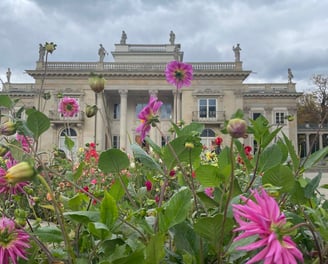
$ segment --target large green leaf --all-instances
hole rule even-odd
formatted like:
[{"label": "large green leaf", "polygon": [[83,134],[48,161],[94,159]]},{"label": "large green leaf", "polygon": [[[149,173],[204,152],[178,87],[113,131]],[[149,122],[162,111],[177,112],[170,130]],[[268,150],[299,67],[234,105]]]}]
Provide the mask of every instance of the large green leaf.
[{"label": "large green leaf", "polygon": [[97,237],[102,238],[100,239],[105,239],[110,233],[110,232],[109,228],[105,224],[97,222],[90,222],[88,225],[88,229],[90,233]]},{"label": "large green leaf", "polygon": [[105,191],[103,200],[102,201],[100,207],[100,218],[102,223],[106,225],[111,229],[113,226],[118,217],[118,209],[116,203],[116,202],[112,196],[107,192]]},{"label": "large green leaf", "polygon": [[63,236],[62,232],[58,227],[54,226],[46,226],[36,229],[34,232],[35,235],[38,236],[41,241],[47,243],[47,242],[52,243],[59,243],[63,241]]},{"label": "large green leaf", "polygon": [[179,136],[188,135],[200,134],[203,130],[204,129],[204,125],[199,123],[189,123],[191,124],[187,125],[181,129],[178,133]]},{"label": "large green leaf", "polygon": [[284,140],[288,149],[289,154],[292,161],[293,167],[294,172],[295,172],[299,169],[300,161],[300,160],[290,139],[283,133]]},{"label": "large green leaf", "polygon": [[14,103],[9,96],[5,95],[0,95],[0,106],[2,106],[10,109],[11,108],[13,107]]},{"label": "large green leaf", "polygon": [[112,173],[114,172],[119,173],[121,170],[126,169],[129,167],[130,163],[129,159],[126,153],[118,149],[110,149],[101,153],[99,159],[98,165],[99,169],[106,173]]},{"label": "large green leaf", "polygon": [[328,146],[324,148],[311,154],[310,156],[306,161],[304,165],[304,170],[306,170],[310,169],[318,162],[326,156],[328,155]]},{"label": "large green leaf", "polygon": [[150,264],[157,263],[161,263],[162,259],[164,258],[165,254],[164,248],[165,248],[164,244],[165,240],[165,234],[160,233],[156,233],[158,234],[153,235],[150,239],[145,250],[145,263]]},{"label": "large green leaf", "polygon": [[224,177],[222,176],[220,176],[220,172],[219,168],[211,165],[202,165],[198,167],[195,172],[196,174],[196,179],[205,187],[214,187],[219,185],[222,181]]},{"label": "large green leaf", "polygon": [[35,111],[28,115],[26,123],[28,128],[33,134],[34,139],[38,139],[42,133],[43,133],[49,129],[50,125],[50,121],[48,117],[44,114],[43,113],[38,111]]},{"label": "large green leaf", "polygon": [[159,223],[160,231],[165,232],[171,227],[184,221],[187,217],[192,204],[191,195],[191,191],[185,187],[182,187],[178,192],[173,195],[170,199],[164,206],[163,210],[159,212]]},{"label": "large green leaf", "polygon": [[304,194],[306,198],[311,198],[314,194],[314,192],[318,187],[320,183],[322,177],[322,173],[320,171],[317,176],[316,176],[305,186],[304,190]]},{"label": "large green leaf", "polygon": [[64,216],[76,221],[80,223],[82,223],[86,224],[90,222],[98,222],[100,218],[100,213],[97,211],[73,211],[71,212],[64,212],[63,214]]},{"label": "large green leaf", "polygon": [[282,157],[282,153],[279,146],[277,144],[273,144],[266,148],[260,155],[259,159],[258,170],[259,172],[263,172],[274,167],[275,167],[281,163]]},{"label": "large green leaf", "polygon": [[277,187],[281,187],[281,192],[286,193],[286,192],[290,192],[293,190],[295,182],[294,176],[290,168],[284,165],[280,165],[278,166],[273,168],[265,172],[263,177],[262,178],[262,183],[265,184],[270,184]]},{"label": "large green leaf", "polygon": [[137,144],[132,144],[131,146],[135,159],[138,160],[144,165],[149,168],[157,171],[163,174],[163,171],[159,164],[145,151]]},{"label": "large green leaf", "polygon": [[75,143],[74,142],[69,136],[65,135],[65,139],[64,143],[67,148],[67,149],[71,151],[73,148]]}]

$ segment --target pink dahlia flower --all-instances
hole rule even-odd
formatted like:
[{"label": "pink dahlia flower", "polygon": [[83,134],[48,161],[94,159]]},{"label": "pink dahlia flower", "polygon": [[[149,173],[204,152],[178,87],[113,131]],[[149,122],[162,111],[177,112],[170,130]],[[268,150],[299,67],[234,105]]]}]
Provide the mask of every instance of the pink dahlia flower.
[{"label": "pink dahlia flower", "polygon": [[270,197],[263,189],[260,194],[256,189],[253,193],[255,200],[241,196],[242,201],[246,204],[233,204],[233,213],[235,219],[239,225],[234,231],[243,231],[234,241],[253,236],[257,236],[258,238],[255,242],[236,248],[239,250],[245,250],[247,251],[258,250],[259,252],[245,263],[248,264],[257,263],[261,261],[265,264],[297,264],[297,260],[304,262],[302,254],[296,246],[290,236],[286,235],[286,232],[282,232],[286,226],[286,219],[285,214],[281,213],[278,205],[274,198]]},{"label": "pink dahlia flower", "polygon": [[149,103],[142,109],[138,115],[138,117],[141,121],[141,124],[136,128],[136,132],[140,134],[142,142],[146,136],[149,132],[151,128],[152,123],[157,121],[157,114],[159,110],[163,103],[153,96],[151,96],[149,100]]},{"label": "pink dahlia flower", "polygon": [[[15,222],[8,218],[2,217],[0,220],[0,258],[2,264],[8,264],[12,262],[14,264],[18,264],[18,258],[22,258],[27,260],[26,253],[25,249],[30,247],[29,242],[29,235],[24,231],[15,227]],[[11,262],[10,261],[11,258]]]},{"label": "pink dahlia flower", "polygon": [[167,64],[165,72],[167,82],[177,87],[177,89],[181,89],[184,86],[190,86],[192,81],[193,73],[192,65],[177,61],[171,61],[171,62]]},{"label": "pink dahlia flower", "polygon": [[61,99],[58,106],[58,112],[62,114],[65,117],[73,117],[78,114],[79,110],[79,105],[77,99],[68,97],[65,97]]}]

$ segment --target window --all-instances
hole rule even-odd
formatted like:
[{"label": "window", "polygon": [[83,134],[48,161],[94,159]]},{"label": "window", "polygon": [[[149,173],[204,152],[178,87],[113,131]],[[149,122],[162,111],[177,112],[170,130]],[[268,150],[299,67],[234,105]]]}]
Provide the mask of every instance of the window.
[{"label": "window", "polygon": [[285,113],[283,112],[276,112],[275,115],[275,124],[284,124],[285,122]]},{"label": "window", "polygon": [[116,120],[120,119],[120,104],[114,104],[113,119]]},{"label": "window", "polygon": [[252,119],[255,120],[263,114],[259,112],[253,112],[252,115]]},{"label": "window", "polygon": [[161,140],[161,145],[162,147],[166,145],[167,142],[169,142],[170,138],[169,134],[168,136],[167,134],[164,138],[162,135]]},{"label": "window", "polygon": [[[75,156],[77,152],[77,134],[75,130],[71,128],[66,128],[62,130],[59,137],[59,142],[58,146],[60,150],[61,148],[70,159],[75,158]],[[74,145],[71,151],[70,152],[65,143],[65,140],[66,136],[70,138],[73,141]]]},{"label": "window", "polygon": [[215,132],[211,129],[207,128],[203,130],[200,136],[201,137],[201,141],[202,145],[203,145],[209,148],[211,147],[212,143],[215,139]]},{"label": "window", "polygon": [[172,105],[169,103],[163,103],[163,104],[160,109],[160,118],[163,119],[171,119],[172,117]]},{"label": "window", "polygon": [[113,138],[112,142],[113,146],[113,148],[119,149],[120,147],[120,137],[116,135],[114,135]]},{"label": "window", "polygon": [[216,103],[216,99],[199,99],[199,118],[216,118],[216,107],[217,109]]}]

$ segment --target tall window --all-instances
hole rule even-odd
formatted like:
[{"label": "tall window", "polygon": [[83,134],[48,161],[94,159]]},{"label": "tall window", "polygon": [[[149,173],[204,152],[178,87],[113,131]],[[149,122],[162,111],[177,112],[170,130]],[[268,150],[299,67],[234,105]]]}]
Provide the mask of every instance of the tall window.
[{"label": "tall window", "polygon": [[216,118],[216,112],[217,106],[216,99],[209,98],[207,99],[199,99],[199,118]]},{"label": "tall window", "polygon": [[202,145],[203,145],[209,148],[211,147],[212,143],[215,139],[215,133],[212,129],[206,128],[202,131],[202,132],[200,136],[201,137],[201,141]]},{"label": "tall window", "polygon": [[113,138],[112,142],[113,146],[113,148],[119,149],[120,147],[120,137],[116,135],[114,135]]},{"label": "tall window", "polygon": [[[74,129],[70,128],[66,128],[62,130],[59,137],[59,142],[58,146],[60,150],[61,149],[66,153],[67,157],[72,158],[70,159],[75,158],[77,151],[78,148],[77,143],[77,133]],[[71,151],[70,152],[65,143],[65,140],[66,136],[74,142],[74,145]]]},{"label": "tall window", "polygon": [[113,119],[115,120],[120,119],[120,104],[114,104],[113,115]]},{"label": "tall window", "polygon": [[163,103],[163,104],[160,109],[160,118],[163,119],[171,119],[172,117],[172,105],[169,103]]},{"label": "tall window", "polygon": [[275,124],[284,124],[285,122],[285,113],[283,112],[276,112],[275,115]]}]

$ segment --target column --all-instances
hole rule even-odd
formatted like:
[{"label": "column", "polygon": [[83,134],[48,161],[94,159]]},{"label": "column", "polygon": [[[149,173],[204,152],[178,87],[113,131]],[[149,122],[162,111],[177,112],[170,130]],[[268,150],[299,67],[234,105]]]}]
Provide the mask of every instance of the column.
[{"label": "column", "polygon": [[177,90],[178,94],[177,95],[177,120],[178,122],[181,121],[182,117],[181,116],[181,98],[182,94],[181,90]]},{"label": "column", "polygon": [[173,115],[174,113],[173,120],[176,123],[181,120],[181,91],[176,89],[174,90],[173,91],[174,99],[174,103],[173,110],[174,108]]},{"label": "column", "polygon": [[310,149],[310,134],[308,133],[306,133],[306,155],[309,153]]},{"label": "column", "polygon": [[119,90],[120,98],[120,148],[126,150],[127,129],[127,102],[128,90],[126,90],[122,89],[124,90]]}]

